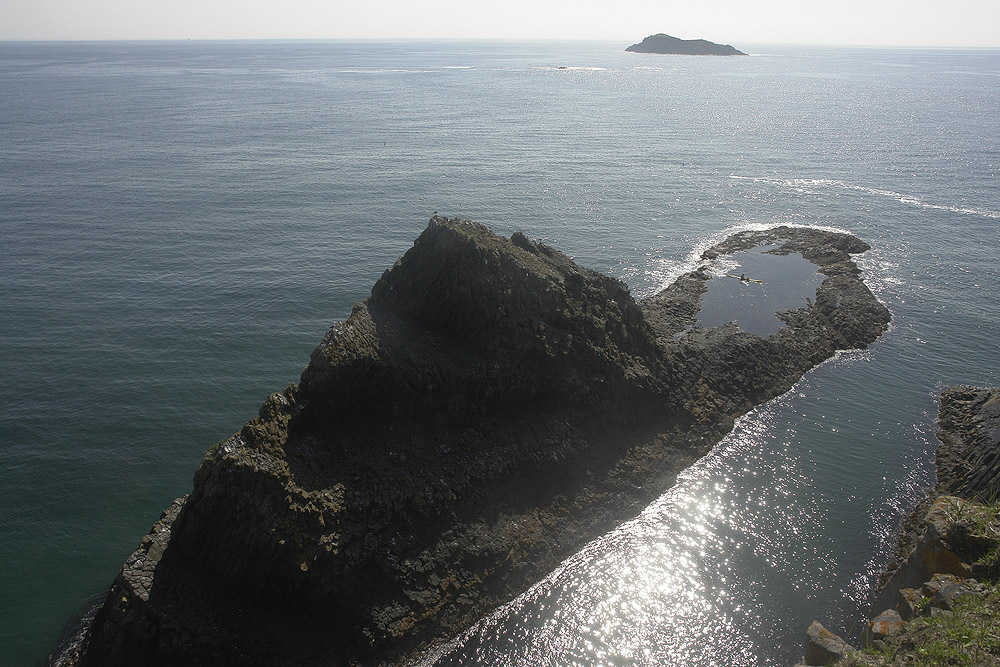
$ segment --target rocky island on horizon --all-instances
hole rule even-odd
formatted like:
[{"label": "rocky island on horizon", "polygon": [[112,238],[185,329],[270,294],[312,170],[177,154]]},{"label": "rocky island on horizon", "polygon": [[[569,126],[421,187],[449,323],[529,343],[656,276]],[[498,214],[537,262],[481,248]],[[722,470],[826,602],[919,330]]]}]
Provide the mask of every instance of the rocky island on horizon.
[{"label": "rocky island on horizon", "polygon": [[[622,282],[576,265],[568,256],[518,233],[503,239],[476,222],[435,216],[410,250],[380,278],[347,320],[334,326],[315,350],[298,384],[270,396],[244,428],[208,451],[189,494],[175,501],[124,564],[103,604],[80,639],[54,660],[55,665],[143,665],[288,666],[399,664],[438,640],[450,638],[520,593],[594,538],[634,515],[672,485],[678,473],[714,446],[754,406],[789,390],[802,374],[841,350],[868,346],[886,329],[891,315],[863,283],[851,256],[869,247],[848,234],[792,226],[741,232],[702,253],[704,265],[639,303]],[[696,326],[700,301],[712,278],[706,264],[724,255],[768,245],[774,254],[801,253],[825,278],[806,306],[777,313],[785,326],[766,338],[742,331],[734,323],[708,328]]]},{"label": "rocky island on horizon", "polygon": [[712,55],[725,56],[748,55],[730,45],[724,44],[719,44],[702,39],[685,40],[661,33],[646,37],[639,43],[631,45],[624,50],[628,52],[685,55]]}]

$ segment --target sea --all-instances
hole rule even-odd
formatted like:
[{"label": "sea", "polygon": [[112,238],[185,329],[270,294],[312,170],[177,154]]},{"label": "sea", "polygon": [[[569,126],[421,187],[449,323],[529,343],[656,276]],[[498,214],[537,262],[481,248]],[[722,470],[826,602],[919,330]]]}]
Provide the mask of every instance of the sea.
[{"label": "sea", "polygon": [[43,665],[69,623],[104,593],[122,563],[172,499],[188,492],[204,452],[253,417],[266,396],[297,380],[313,348],[409,247],[435,213],[477,220],[503,236],[521,231],[626,284],[641,299],[698,265],[701,251],[734,231],[786,224],[850,231],[872,246],[858,261],[865,281],[893,314],[892,327],[868,349],[843,353],[804,376],[792,390],[745,415],[730,434],[638,516],[583,548],[525,594],[426,656],[425,665],[790,666],[801,656],[806,628],[814,618],[836,633],[856,635],[903,518],[933,483],[938,394],[949,384],[1000,384],[1000,50],[897,49],[737,44],[749,57],[700,57],[626,53],[617,42],[409,41],[177,41],[169,42],[4,42],[0,52],[0,665]]}]

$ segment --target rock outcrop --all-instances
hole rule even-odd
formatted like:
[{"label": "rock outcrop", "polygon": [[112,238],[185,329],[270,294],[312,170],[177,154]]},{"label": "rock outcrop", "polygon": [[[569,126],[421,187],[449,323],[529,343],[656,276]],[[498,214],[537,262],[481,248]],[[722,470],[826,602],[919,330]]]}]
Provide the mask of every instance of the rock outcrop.
[{"label": "rock outcrop", "polygon": [[[922,536],[884,587],[872,607],[873,617],[863,626],[855,640],[862,650],[855,648],[814,621],[807,632],[804,666],[865,667],[925,664],[916,661],[931,654],[938,655],[940,664],[953,664],[944,655],[962,656],[972,665],[998,664],[1000,648],[992,634],[1000,607],[1000,591],[995,584],[998,571],[997,551],[1000,546],[1000,523],[996,509],[952,496],[938,496],[922,522]],[[994,583],[981,583],[977,576]]]},{"label": "rock outcrop", "polygon": [[944,390],[941,395],[938,437],[940,443],[935,456],[937,480],[927,499],[917,507],[905,524],[897,558],[888,567],[873,605],[873,611],[893,604],[900,589],[919,585],[936,573],[968,576],[971,571],[951,545],[956,530],[961,530],[955,520],[970,503],[992,500],[1000,497],[1000,388],[981,388],[966,386],[956,386]]},{"label": "rock outcrop", "polygon": [[941,442],[936,457],[938,476],[936,491],[974,500],[987,500],[1000,498],[1000,388],[982,388],[960,386],[947,389],[942,394],[938,436]]},{"label": "rock outcrop", "polygon": [[747,55],[731,46],[716,43],[701,39],[686,40],[670,36],[663,33],[659,33],[647,37],[639,43],[629,46],[625,50],[629,52],[686,55],[718,55],[722,56]]},{"label": "rock outcrop", "polygon": [[751,406],[787,391],[804,372],[841,349],[867,346],[886,328],[890,315],[861,282],[850,255],[868,248],[849,235],[788,227],[738,234],[705,254],[705,259],[766,243],[780,246],[774,252],[803,252],[827,276],[808,307],[779,314],[787,325],[766,340],[730,325],[707,330],[695,327],[700,297],[710,276],[704,269],[686,275],[665,291],[638,304],[623,283],[575,265],[568,257],[521,234],[503,240],[472,221],[435,217],[408,252],[383,275],[347,320],[334,326],[313,353],[299,383],[267,398],[255,419],[206,454],[189,495],[175,502],[124,565],[78,654],[81,665],[307,665],[394,664],[437,638],[453,635],[521,591],[587,542],[637,512],[671,485],[677,473],[707,451]]}]

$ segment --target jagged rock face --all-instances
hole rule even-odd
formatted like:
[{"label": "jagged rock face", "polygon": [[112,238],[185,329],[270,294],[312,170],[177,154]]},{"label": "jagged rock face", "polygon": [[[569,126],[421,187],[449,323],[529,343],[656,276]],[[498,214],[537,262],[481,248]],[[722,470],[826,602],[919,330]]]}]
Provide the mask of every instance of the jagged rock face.
[{"label": "jagged rock face", "polygon": [[299,384],[271,396],[241,431],[208,452],[186,501],[172,508],[126,565],[92,631],[85,664],[305,665],[394,662],[429,640],[456,633],[490,609],[510,599],[584,544],[635,513],[669,486],[678,471],[706,452],[750,406],[786,391],[808,369],[840,349],[867,345],[884,330],[890,316],[858,279],[850,254],[867,248],[848,235],[784,228],[739,235],[706,253],[706,258],[770,242],[813,259],[828,276],[811,306],[780,314],[787,326],[766,340],[730,326],[691,330],[709,274],[702,269],[683,277],[667,290],[637,305],[622,283],[577,266],[562,254],[517,234],[507,241],[468,221],[435,217],[411,250],[386,272],[346,322],[335,325],[314,352]]},{"label": "jagged rock face", "polygon": [[1000,388],[981,388],[961,386],[947,389],[942,394],[938,437],[943,443],[937,454],[938,489],[943,492],[971,499],[989,500],[1000,496]]},{"label": "jagged rock face", "polygon": [[[407,565],[440,540],[442,515],[492,503],[508,491],[508,476],[543,459],[558,460],[587,441],[565,418],[598,411],[609,424],[653,402],[671,386],[662,354],[642,313],[622,283],[576,266],[562,254],[520,236],[502,240],[473,222],[435,218],[410,251],[376,283],[370,298],[356,306],[349,320],[334,327],[315,351],[300,384],[268,399],[255,420],[209,455],[196,476],[195,489],[175,525],[174,547],[217,574],[277,603],[305,604],[335,618],[358,618],[366,636],[381,640],[400,634],[441,604],[438,593],[401,596],[402,587],[428,588],[408,577],[444,580],[454,572],[410,572]],[[489,558],[505,558],[510,545],[503,541]],[[444,551],[437,557],[444,561],[462,561]],[[472,569],[461,577],[483,578]]]},{"label": "jagged rock face", "polygon": [[349,320],[333,329],[316,351],[302,378],[302,391],[336,410],[377,411],[397,417],[475,422],[490,412],[515,412],[544,403],[586,409],[614,400],[626,404],[640,392],[655,392],[663,374],[652,331],[623,283],[580,267],[560,253],[515,233],[511,240],[499,238],[477,223],[435,217],[413,246],[375,285],[370,298],[356,307]]},{"label": "jagged rock face", "polygon": [[[883,642],[888,634],[899,634],[909,646],[906,650],[923,651],[922,642],[929,641],[919,633],[911,636],[899,628],[915,617],[951,610],[956,600],[969,595],[981,595],[983,591],[971,576],[981,580],[994,580],[997,575],[997,563],[993,553],[995,529],[989,525],[996,516],[979,502],[995,499],[1000,481],[1000,388],[958,386],[945,389],[941,396],[938,437],[940,444],[936,453],[937,483],[925,500],[918,504],[905,521],[897,546],[897,552],[881,577],[870,609],[878,617],[869,623],[868,639],[881,650],[903,649],[898,642],[888,648]],[[896,654],[898,659],[906,659],[906,652]],[[889,623],[879,623],[888,617]]]}]

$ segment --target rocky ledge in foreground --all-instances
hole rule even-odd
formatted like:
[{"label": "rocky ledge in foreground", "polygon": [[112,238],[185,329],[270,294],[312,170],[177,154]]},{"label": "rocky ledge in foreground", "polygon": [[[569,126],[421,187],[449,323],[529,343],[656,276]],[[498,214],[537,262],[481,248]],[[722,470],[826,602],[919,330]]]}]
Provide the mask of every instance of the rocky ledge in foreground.
[{"label": "rocky ledge in foreground", "polygon": [[392,664],[464,629],[491,609],[517,595],[590,540],[637,512],[671,485],[677,473],[707,451],[752,406],[787,391],[804,372],[841,349],[865,347],[885,329],[890,315],[862,283],[850,255],[868,249],[849,235],[788,227],[738,234],[705,254],[705,259],[767,243],[779,246],[774,252],[801,252],[827,276],[808,307],[779,314],[787,325],[765,340],[731,325],[706,330],[695,327],[699,303],[710,276],[704,268],[686,275],[658,295],[637,304],[623,283],[575,265],[568,257],[519,233],[506,240],[469,221],[434,217],[409,251],[376,282],[370,297],[355,306],[349,319],[334,326],[313,353],[299,383],[269,397],[253,420],[207,453],[188,496],[175,501],[125,564],[83,643],[63,656],[62,665],[307,665]]},{"label": "rocky ledge in foreground", "polygon": [[716,43],[701,39],[686,40],[661,33],[646,37],[639,43],[629,46],[625,50],[629,52],[684,55],[718,55],[722,56],[747,55],[731,46]]}]

